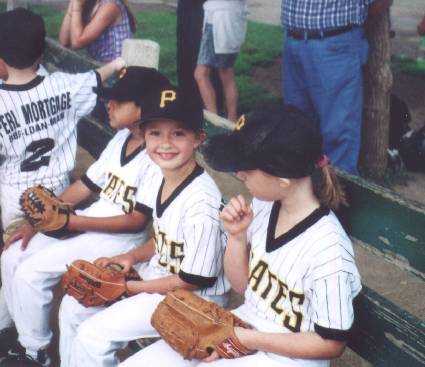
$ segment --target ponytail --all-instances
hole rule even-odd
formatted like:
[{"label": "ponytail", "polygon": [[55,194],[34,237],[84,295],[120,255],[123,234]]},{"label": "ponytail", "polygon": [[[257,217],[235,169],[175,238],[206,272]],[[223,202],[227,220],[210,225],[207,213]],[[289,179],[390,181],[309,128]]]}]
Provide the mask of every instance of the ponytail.
[{"label": "ponytail", "polygon": [[337,209],[341,204],[347,206],[346,196],[339,182],[334,169],[329,163],[320,167],[316,167],[312,175],[313,191],[315,195],[318,199],[322,205],[332,210]]}]

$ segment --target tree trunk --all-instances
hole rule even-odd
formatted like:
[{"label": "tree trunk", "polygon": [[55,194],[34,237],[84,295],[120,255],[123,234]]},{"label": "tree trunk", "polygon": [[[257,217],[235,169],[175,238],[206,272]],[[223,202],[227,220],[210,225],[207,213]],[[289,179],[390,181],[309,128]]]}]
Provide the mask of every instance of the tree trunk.
[{"label": "tree trunk", "polygon": [[363,115],[362,138],[360,157],[360,170],[363,175],[371,179],[379,180],[383,178],[386,172],[387,164],[387,151],[389,140],[389,113],[390,95],[392,83],[392,75],[390,65],[389,14],[389,10],[386,10],[382,15],[370,18],[366,24],[366,30],[369,42],[369,59],[364,71],[364,106]]}]

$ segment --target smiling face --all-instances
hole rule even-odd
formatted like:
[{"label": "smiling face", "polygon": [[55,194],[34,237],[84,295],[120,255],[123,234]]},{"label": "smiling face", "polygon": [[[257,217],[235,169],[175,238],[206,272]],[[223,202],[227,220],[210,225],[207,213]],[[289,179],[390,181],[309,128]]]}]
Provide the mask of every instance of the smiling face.
[{"label": "smiling face", "polygon": [[177,171],[195,163],[195,159],[194,153],[201,141],[200,135],[191,130],[184,128],[182,124],[176,121],[166,120],[158,120],[147,123],[145,130],[145,138],[147,151],[151,159],[164,171]]},{"label": "smiling face", "polygon": [[141,108],[131,101],[124,101],[108,100],[108,113],[110,121],[110,126],[115,129],[130,128],[138,128],[138,124],[136,127],[134,123],[140,121],[141,117]]}]

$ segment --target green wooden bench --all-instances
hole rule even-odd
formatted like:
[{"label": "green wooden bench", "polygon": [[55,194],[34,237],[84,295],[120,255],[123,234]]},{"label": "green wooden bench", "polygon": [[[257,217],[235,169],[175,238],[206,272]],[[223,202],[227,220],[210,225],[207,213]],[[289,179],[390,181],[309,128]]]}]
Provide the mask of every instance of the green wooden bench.
[{"label": "green wooden bench", "polygon": [[[425,208],[418,204],[404,200],[387,190],[356,177],[340,174],[348,196],[350,207],[338,213],[347,231],[352,238],[377,251],[394,266],[413,274],[424,282],[425,278]],[[371,289],[364,287],[355,304],[356,317],[353,335],[348,344],[350,348],[367,361],[376,366],[425,366],[425,322],[419,319]],[[113,132],[108,126],[88,117],[78,124],[78,144],[96,158],[103,149]],[[45,60],[48,68],[65,70],[72,72],[83,71],[93,68],[94,64],[71,51],[62,49],[57,42],[49,40]],[[223,126],[207,123],[209,132],[213,134],[223,130]]]}]

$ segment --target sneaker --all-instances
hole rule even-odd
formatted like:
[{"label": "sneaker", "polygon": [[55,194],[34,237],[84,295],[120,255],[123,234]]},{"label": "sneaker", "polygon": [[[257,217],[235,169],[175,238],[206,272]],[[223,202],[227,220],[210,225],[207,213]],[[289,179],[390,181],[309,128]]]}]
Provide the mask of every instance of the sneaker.
[{"label": "sneaker", "polygon": [[37,353],[37,357],[35,358],[27,354],[25,348],[18,343],[17,343],[16,347],[9,350],[7,355],[8,356],[1,360],[0,367],[49,367],[51,362],[49,358],[45,349],[39,350]]},{"label": "sneaker", "polygon": [[14,348],[17,344],[17,332],[15,328],[16,327],[11,327],[0,330],[0,358],[6,357],[8,354],[9,349]]}]

